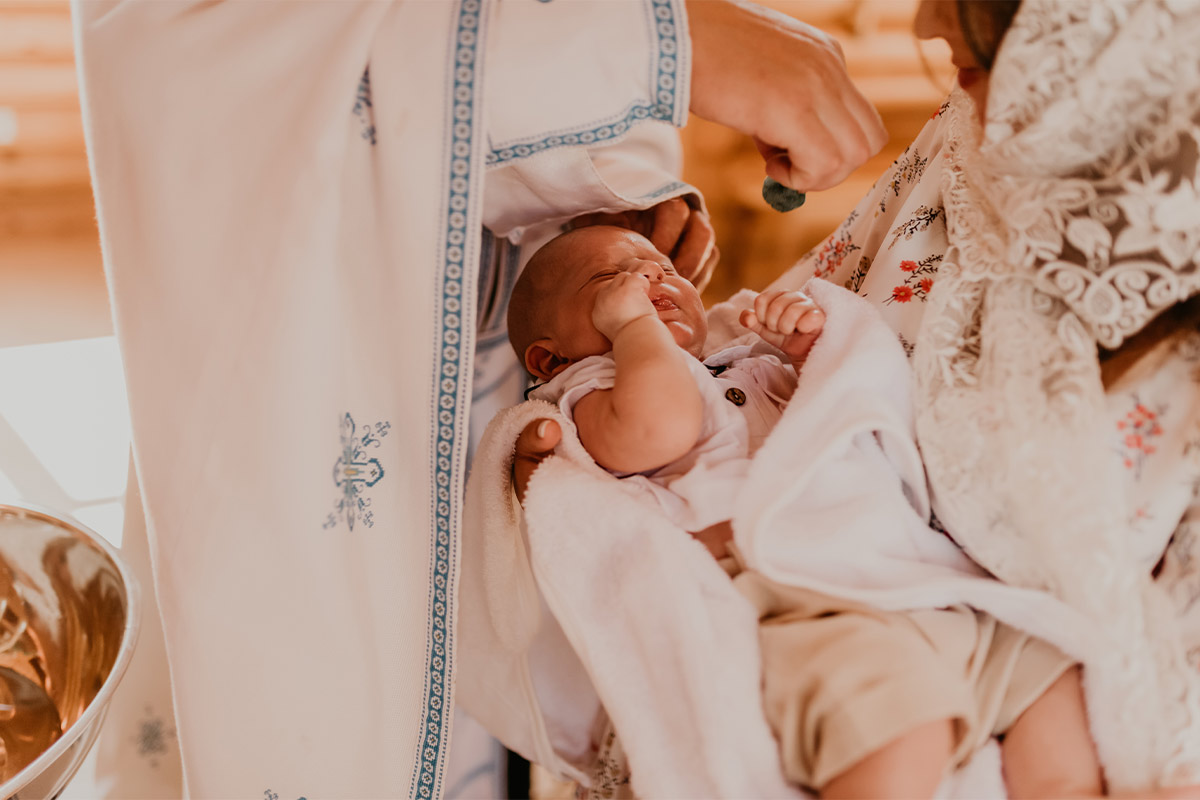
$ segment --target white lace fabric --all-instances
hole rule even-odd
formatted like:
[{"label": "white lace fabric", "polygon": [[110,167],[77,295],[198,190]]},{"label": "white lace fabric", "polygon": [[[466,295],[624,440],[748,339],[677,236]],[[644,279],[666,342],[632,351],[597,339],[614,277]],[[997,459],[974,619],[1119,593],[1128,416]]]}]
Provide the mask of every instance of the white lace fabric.
[{"label": "white lace fabric", "polygon": [[1200,780],[1200,680],[1188,666],[1167,598],[1132,552],[1126,524],[1129,514],[1103,431],[1108,423],[1097,348],[1117,348],[1164,310],[1200,291],[1200,0],[1025,0],[1001,48],[991,79],[986,125],[982,131],[969,98],[957,91],[951,100],[943,189],[949,244],[913,350],[918,396],[918,434],[942,519],[969,553],[1005,581],[1048,589],[1096,619],[1099,645],[1084,667],[1087,691],[1106,700],[1090,704],[1093,730],[1111,787],[1125,791]]}]

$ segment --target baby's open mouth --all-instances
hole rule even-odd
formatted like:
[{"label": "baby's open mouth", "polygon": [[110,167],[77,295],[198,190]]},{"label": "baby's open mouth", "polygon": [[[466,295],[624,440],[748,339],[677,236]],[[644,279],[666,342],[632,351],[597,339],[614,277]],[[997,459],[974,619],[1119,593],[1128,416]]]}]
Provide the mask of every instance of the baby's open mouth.
[{"label": "baby's open mouth", "polygon": [[652,298],[652,303],[656,310],[661,311],[676,308],[676,304],[666,296],[661,296],[656,298]]}]

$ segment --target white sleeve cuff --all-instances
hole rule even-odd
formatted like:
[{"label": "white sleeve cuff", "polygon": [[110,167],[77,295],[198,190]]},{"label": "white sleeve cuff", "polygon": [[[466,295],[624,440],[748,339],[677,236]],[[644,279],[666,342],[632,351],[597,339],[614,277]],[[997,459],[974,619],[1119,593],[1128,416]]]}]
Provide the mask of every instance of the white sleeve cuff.
[{"label": "white sleeve cuff", "polygon": [[618,140],[641,122],[658,121],[681,127],[686,123],[690,74],[690,40],[683,0],[503,0],[496,6],[489,36],[487,74],[489,167],[506,164],[559,148],[602,144]]},{"label": "white sleeve cuff", "polygon": [[645,208],[675,196],[699,193],[676,179],[682,162],[676,127],[686,123],[690,72],[690,44],[682,0],[504,0],[498,4],[489,41],[487,180],[485,194],[485,224],[498,234],[517,240],[525,227],[549,220],[564,220],[583,213]]}]

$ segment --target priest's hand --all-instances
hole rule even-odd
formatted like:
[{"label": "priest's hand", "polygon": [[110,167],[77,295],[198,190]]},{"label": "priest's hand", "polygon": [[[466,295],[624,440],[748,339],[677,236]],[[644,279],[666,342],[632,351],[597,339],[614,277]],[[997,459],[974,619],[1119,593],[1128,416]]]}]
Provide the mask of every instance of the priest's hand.
[{"label": "priest's hand", "polygon": [[831,36],[781,13],[739,0],[686,0],[692,44],[691,112],[753,136],[765,162],[766,175],[801,192],[827,189],[839,183],[884,146],[888,137],[877,112],[850,80],[840,46]]},{"label": "priest's hand", "polygon": [[602,224],[627,228],[645,236],[658,250],[671,259],[676,271],[702,291],[710,279],[719,257],[714,230],[708,215],[695,198],[675,197],[644,210],[633,210],[617,213],[594,213],[580,216],[571,221],[571,228]]}]

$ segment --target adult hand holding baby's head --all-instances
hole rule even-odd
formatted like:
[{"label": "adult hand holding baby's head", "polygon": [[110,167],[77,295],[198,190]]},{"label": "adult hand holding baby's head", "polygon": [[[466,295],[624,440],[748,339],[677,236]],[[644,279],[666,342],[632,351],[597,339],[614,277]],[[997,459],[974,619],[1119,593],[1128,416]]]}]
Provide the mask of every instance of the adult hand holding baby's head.
[{"label": "adult hand holding baby's head", "polygon": [[644,236],[662,253],[671,259],[677,272],[702,291],[709,280],[719,258],[719,253],[715,243],[715,233],[708,215],[694,197],[674,197],[643,210],[633,210],[617,213],[598,212],[577,217],[570,223],[574,229],[593,225],[609,225],[626,228]]},{"label": "adult hand holding baby's head", "polygon": [[795,366],[799,366],[807,356],[825,323],[825,314],[811,298],[799,291],[774,290],[761,293],[756,298],[753,308],[744,310],[739,317],[741,324],[786,354]]},{"label": "adult hand holding baby's head", "polygon": [[637,272],[622,271],[616,274],[598,291],[592,313],[592,320],[597,330],[612,342],[624,327],[635,320],[644,317],[657,317],[656,310],[648,295],[649,281],[647,277]]}]

